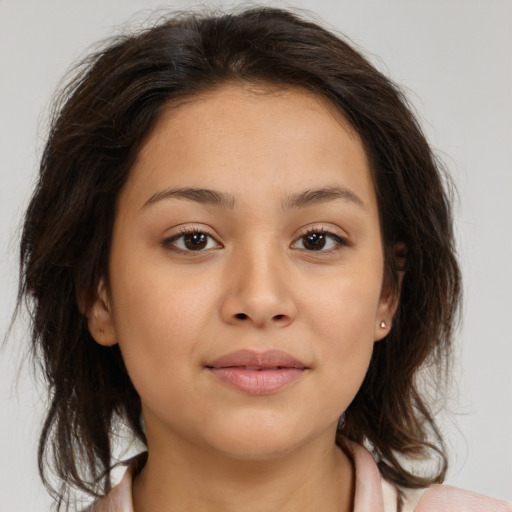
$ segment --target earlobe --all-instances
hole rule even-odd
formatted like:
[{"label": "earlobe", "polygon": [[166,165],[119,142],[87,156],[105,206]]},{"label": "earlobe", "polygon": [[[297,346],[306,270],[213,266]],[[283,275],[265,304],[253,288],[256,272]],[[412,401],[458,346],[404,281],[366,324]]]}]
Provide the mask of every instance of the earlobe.
[{"label": "earlobe", "polygon": [[379,341],[388,335],[392,327],[393,318],[399,303],[399,290],[394,291],[385,291],[381,297],[381,299],[376,317],[375,333],[374,340]]},{"label": "earlobe", "polygon": [[400,301],[400,294],[403,280],[405,273],[406,255],[407,251],[404,243],[398,243],[394,245],[393,256],[395,265],[397,280],[395,284],[390,283],[391,279],[387,279],[388,283],[383,286],[376,319],[375,334],[375,341],[380,341],[388,335],[392,327],[392,322]]},{"label": "earlobe", "polygon": [[90,334],[100,345],[107,346],[114,346],[117,342],[117,338],[114,325],[113,318],[106,288],[103,280],[101,280],[94,300],[89,307],[86,314],[88,321],[88,326]]}]

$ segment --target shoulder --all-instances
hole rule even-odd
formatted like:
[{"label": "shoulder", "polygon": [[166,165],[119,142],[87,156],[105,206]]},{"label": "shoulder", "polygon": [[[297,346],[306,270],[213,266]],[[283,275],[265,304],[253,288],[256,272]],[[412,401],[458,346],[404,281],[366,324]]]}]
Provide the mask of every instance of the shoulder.
[{"label": "shoulder", "polygon": [[348,440],[344,440],[343,447],[350,455],[354,463],[356,476],[356,482],[354,512],[365,512],[369,510],[373,512],[512,512],[512,504],[476,493],[445,485],[433,485],[424,489],[414,489],[398,488],[382,478],[372,454],[364,447]]},{"label": "shoulder", "polygon": [[[421,489],[404,489],[396,490],[396,509],[391,507],[385,507],[385,512],[395,510],[398,512],[512,512],[512,504],[476,493],[451,486],[435,484],[427,488]],[[395,487],[383,480],[382,483],[384,503],[391,501],[385,499],[391,495],[389,488],[386,492],[386,487],[396,489]]]},{"label": "shoulder", "polygon": [[147,453],[143,452],[126,462],[127,468],[122,480],[105,496],[99,499],[83,512],[133,512],[132,493],[132,482],[134,477],[140,470],[143,466],[147,458]]},{"label": "shoulder", "polygon": [[[410,510],[417,512],[512,512],[512,504],[473,492],[464,490],[447,485],[438,485],[436,484],[423,491],[421,496],[415,508]],[[408,509],[404,506],[404,512]]]},{"label": "shoulder", "polygon": [[105,496],[99,499],[83,512],[133,512],[131,487],[132,479],[130,468],[128,468],[121,482],[115,487]]},{"label": "shoulder", "polygon": [[433,485],[424,489],[397,489],[387,482],[383,481],[382,485],[383,491],[383,501],[385,505],[385,512],[391,511],[404,512],[512,512],[512,504],[476,493],[447,485]]}]

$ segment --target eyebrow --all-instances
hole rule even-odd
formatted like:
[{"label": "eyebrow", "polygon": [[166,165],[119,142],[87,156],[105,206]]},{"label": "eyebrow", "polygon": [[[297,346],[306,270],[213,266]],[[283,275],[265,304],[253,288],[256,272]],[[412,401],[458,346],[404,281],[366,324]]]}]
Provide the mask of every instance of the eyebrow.
[{"label": "eyebrow", "polygon": [[[144,203],[142,209],[163,200],[172,198],[181,199],[221,207],[228,209],[233,209],[236,204],[235,197],[230,194],[225,193],[208,189],[189,187],[177,188],[166,189],[155,193]],[[309,189],[289,196],[281,203],[284,210],[303,208],[336,200],[341,200],[350,202],[360,207],[364,207],[363,201],[353,192],[346,188],[334,186],[316,189]]]},{"label": "eyebrow", "polygon": [[163,190],[154,194],[144,203],[143,208],[144,208],[162,200],[172,198],[183,199],[196,202],[225,208],[229,209],[233,209],[235,204],[235,199],[232,195],[208,189],[198,188],[186,187],[184,188],[176,188]]},{"label": "eyebrow", "polygon": [[354,192],[349,189],[336,186],[323,188],[306,190],[302,192],[290,195],[283,203],[283,209],[291,209],[302,208],[336,200],[340,200],[351,202],[360,207],[364,207],[364,203]]}]

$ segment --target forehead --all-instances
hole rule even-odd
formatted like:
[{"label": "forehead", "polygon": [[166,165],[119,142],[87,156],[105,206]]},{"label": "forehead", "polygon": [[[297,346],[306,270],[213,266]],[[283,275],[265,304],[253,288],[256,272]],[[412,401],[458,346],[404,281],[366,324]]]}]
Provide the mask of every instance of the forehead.
[{"label": "forehead", "polygon": [[[295,86],[282,86],[273,84],[227,83],[191,97],[169,101],[153,127],[141,145],[140,151],[143,155],[146,146],[159,136],[169,136],[169,125],[180,126],[180,131],[172,134],[174,138],[189,136],[191,131],[197,136],[210,136],[214,130],[220,135],[222,130],[235,136],[263,130],[271,134],[275,141],[279,143],[278,130],[282,126],[288,129],[280,135],[287,137],[291,136],[289,122],[302,121],[295,126],[293,135],[297,136],[301,133],[307,137],[312,137],[313,132],[342,131],[357,143],[361,143],[359,135],[339,109],[325,97],[308,89]],[[270,121],[275,129],[269,131]]]},{"label": "forehead", "polygon": [[365,201],[374,199],[373,184],[368,160],[360,137],[340,112],[324,97],[302,88],[281,88],[274,86],[245,86],[229,84],[178,103],[169,103],[142,144],[129,181],[133,187],[147,195],[164,186],[204,186],[205,181],[222,190],[234,189],[237,185],[250,183],[255,193],[265,187],[277,192],[341,185],[357,189],[357,194],[363,196]]}]

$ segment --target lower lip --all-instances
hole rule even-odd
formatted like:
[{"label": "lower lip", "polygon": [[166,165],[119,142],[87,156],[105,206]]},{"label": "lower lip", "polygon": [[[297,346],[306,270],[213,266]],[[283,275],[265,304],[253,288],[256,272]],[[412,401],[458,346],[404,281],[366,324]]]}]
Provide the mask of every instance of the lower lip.
[{"label": "lower lip", "polygon": [[249,370],[238,367],[226,367],[224,368],[209,368],[212,374],[225,383],[248,394],[255,395],[261,395],[270,394],[280,390],[298,380],[304,373],[305,369],[295,368],[285,368],[264,370]]}]

